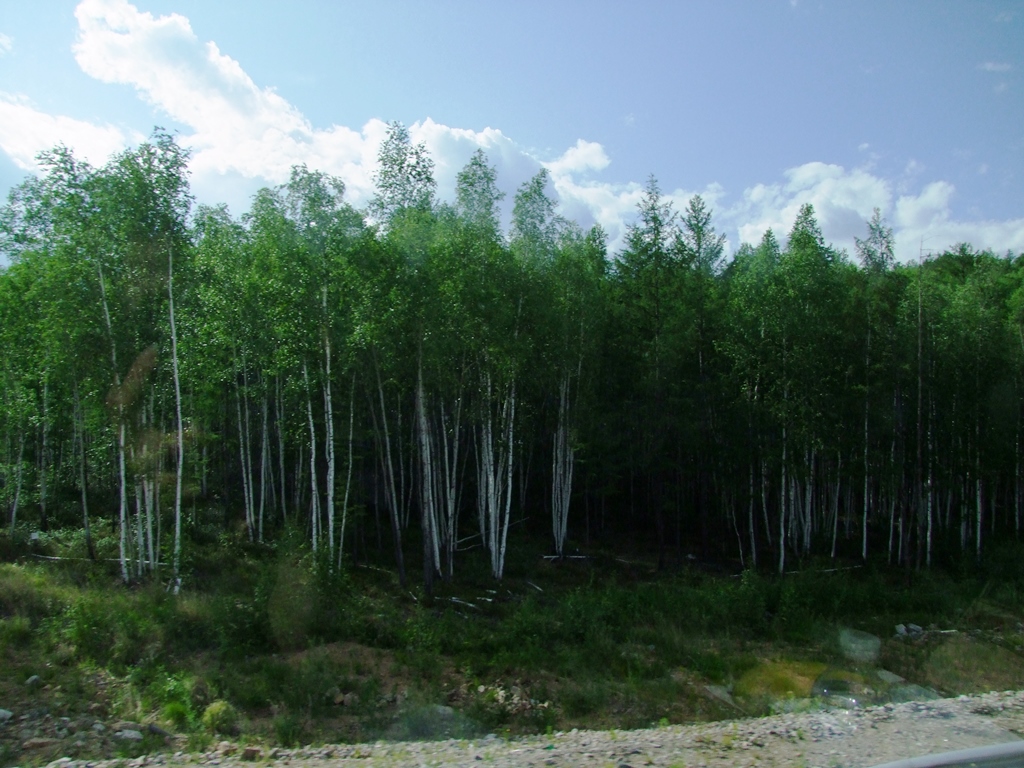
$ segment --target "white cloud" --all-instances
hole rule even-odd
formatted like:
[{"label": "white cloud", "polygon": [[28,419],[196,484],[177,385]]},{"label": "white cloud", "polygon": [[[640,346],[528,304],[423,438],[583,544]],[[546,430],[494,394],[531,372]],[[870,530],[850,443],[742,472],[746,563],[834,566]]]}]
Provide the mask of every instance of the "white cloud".
[{"label": "white cloud", "polygon": [[600,171],[607,167],[610,161],[602,146],[598,143],[578,139],[576,145],[567,150],[562,156],[555,160],[544,164],[553,175],[558,175],[584,172],[590,170]]},{"label": "white cloud", "polygon": [[[75,11],[81,29],[73,51],[81,68],[95,79],[133,87],[145,101],[191,131],[179,139],[192,149],[193,185],[199,195],[245,207],[241,189],[248,194],[261,184],[285,182],[292,166],[299,163],[340,176],[346,182],[349,200],[361,206],[372,196],[377,152],[388,125],[373,118],[359,130],[337,125],[315,129],[300,111],[271,88],[259,87],[234,59],[220,52],[215,43],[199,41],[186,18],[176,14],[157,16],[142,12],[124,0],[83,0]],[[710,184],[700,193],[715,213],[715,224],[732,243],[758,241],[769,226],[784,241],[802,204],[813,204],[826,239],[853,253],[853,237],[863,236],[874,207],[879,207],[895,227],[899,259],[916,258],[922,237],[934,248],[964,240],[982,248],[1024,250],[1024,219],[1000,222],[954,220],[950,208],[955,189],[944,180],[921,186],[924,167],[912,159],[899,179],[888,180],[872,174],[870,147],[866,143],[857,148],[869,155],[867,166],[851,169],[815,161],[787,170],[780,181],[750,185],[730,201],[721,185]],[[612,162],[601,143],[581,139],[555,159],[539,158],[497,129],[470,130],[443,125],[428,118],[409,126],[411,140],[424,143],[434,159],[440,197],[452,199],[457,174],[477,148],[483,148],[497,170],[499,186],[506,192],[506,220],[516,189],[543,167],[549,169],[562,214],[586,227],[597,222],[608,232],[611,251],[619,249],[643,193],[642,183],[604,181],[598,177]],[[33,170],[35,153],[63,141],[92,163],[102,163],[110,154],[142,138],[137,134],[127,135],[118,128],[40,112],[24,99],[0,93],[0,147],[22,168]],[[694,192],[676,188],[665,196],[681,211]]]},{"label": "white cloud", "polygon": [[929,183],[915,193],[907,192],[895,198],[892,183],[861,169],[846,170],[840,166],[810,163],[786,171],[786,183],[759,184],[745,190],[738,202],[722,211],[720,220],[727,230],[736,229],[741,242],[757,243],[769,227],[784,243],[802,204],[812,203],[825,240],[855,256],[854,237],[864,237],[874,208],[878,207],[894,229],[897,258],[901,261],[918,259],[922,239],[929,249],[942,250],[964,241],[982,249],[991,249],[996,252],[1024,250],[1024,218],[1004,221],[960,221],[953,218],[951,204],[956,190],[950,182],[941,181]]},{"label": "white cloud", "polygon": [[[258,87],[235,60],[220,53],[215,43],[198,41],[187,19],[176,14],[158,17],[139,11],[124,0],[85,0],[75,9],[80,31],[73,53],[84,72],[101,81],[132,85],[146,101],[195,131],[187,140],[193,149],[193,173],[237,171],[245,176],[262,176],[277,182],[285,180],[293,163],[313,160],[335,173],[363,165],[365,144],[383,135],[384,126],[371,121],[361,133],[339,126],[315,132],[299,111],[271,89]],[[349,173],[356,188],[368,187],[368,179]]]},{"label": "white cloud", "polygon": [[743,191],[738,202],[723,211],[722,219],[738,232],[740,242],[758,243],[767,229],[771,228],[780,241],[784,242],[803,204],[813,205],[824,236],[838,247],[852,250],[853,238],[863,234],[864,222],[869,219],[875,207],[888,208],[892,198],[892,190],[888,182],[861,169],[849,171],[840,166],[813,162],[785,171],[786,182],[772,184],[758,184]]},{"label": "white cloud", "polygon": [[0,57],[11,51],[13,47],[13,39],[8,35],[0,32]]},{"label": "white cloud", "polygon": [[1020,253],[1024,248],[1024,218],[1001,221],[958,221],[953,218],[950,205],[955,192],[954,185],[944,181],[927,184],[918,196],[901,196],[897,201],[892,219],[895,233],[897,255],[903,262],[919,258],[923,247],[926,251],[940,251],[961,242],[967,242],[979,249],[990,249],[999,254],[1009,249]]},{"label": "white cloud", "polygon": [[[500,189],[506,193],[506,207],[510,207],[516,189],[540,170],[541,164],[501,131],[489,127],[479,131],[449,127],[428,118],[421,122],[414,123],[409,129],[411,141],[424,143],[435,162],[435,177],[441,197],[445,199],[453,199],[456,182],[456,177],[477,149],[483,149],[487,155],[490,163],[497,169],[497,182]],[[369,162],[375,168],[376,160],[376,148]]]},{"label": "white cloud", "polygon": [[[134,86],[144,100],[194,131],[181,140],[193,150],[191,169],[198,187],[217,188],[215,177],[234,177],[280,183],[287,179],[291,166],[301,163],[340,176],[346,183],[349,198],[356,204],[366,203],[372,194],[377,152],[388,128],[382,120],[372,119],[358,131],[337,124],[325,129],[314,128],[296,108],[271,89],[257,86],[237,61],[221,53],[215,43],[199,41],[186,18],[176,14],[157,17],[139,10],[124,0],[83,0],[75,10],[81,31],[73,52],[84,72],[103,81]],[[437,179],[442,196],[454,190],[456,174],[479,146],[486,150],[499,169],[499,179],[504,188],[510,179],[517,186],[538,171],[539,164],[498,130],[489,128],[479,131],[451,128],[427,119],[409,127],[412,141],[425,143],[435,159]]]},{"label": "white cloud", "polygon": [[1000,73],[1009,71],[1013,68],[1011,64],[1004,62],[996,62],[988,61],[978,65],[978,69],[989,72],[995,72]]},{"label": "white cloud", "polygon": [[128,141],[122,130],[110,125],[99,125],[62,115],[52,115],[39,111],[24,98],[0,92],[0,147],[19,168],[28,171],[37,171],[36,155],[61,143],[65,144],[79,156],[96,165],[104,163],[110,155],[123,149]]}]

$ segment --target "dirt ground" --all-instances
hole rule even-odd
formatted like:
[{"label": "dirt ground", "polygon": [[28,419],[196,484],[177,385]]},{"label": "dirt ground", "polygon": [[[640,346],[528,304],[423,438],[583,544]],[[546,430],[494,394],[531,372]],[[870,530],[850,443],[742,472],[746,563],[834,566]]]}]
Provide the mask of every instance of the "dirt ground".
[{"label": "dirt ground", "polygon": [[497,768],[562,766],[630,768],[661,766],[668,768],[746,768],[750,766],[795,766],[831,768],[859,768],[910,757],[1020,740],[1024,735],[1024,691],[996,693],[847,710],[836,709],[752,719],[631,731],[576,731],[506,740],[491,735],[483,739],[424,742],[380,742],[358,745],[333,745],[286,750],[243,747],[222,741],[213,751],[196,754],[181,753],[145,756],[132,760],[78,763],[66,758],[51,767],[58,768],[140,768],[144,766],[244,765],[248,760],[258,765],[294,768],[378,768],[408,766],[489,766]]}]

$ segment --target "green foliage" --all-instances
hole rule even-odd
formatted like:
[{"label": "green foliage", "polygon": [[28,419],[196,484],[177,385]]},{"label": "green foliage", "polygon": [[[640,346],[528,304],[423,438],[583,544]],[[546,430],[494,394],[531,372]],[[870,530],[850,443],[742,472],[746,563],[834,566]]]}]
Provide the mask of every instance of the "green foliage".
[{"label": "green foliage", "polygon": [[9,618],[0,619],[0,651],[8,647],[23,647],[29,644],[32,638],[32,628],[29,619],[23,616],[13,616]]},{"label": "green foliage", "polygon": [[296,746],[304,741],[305,733],[305,729],[302,722],[299,717],[291,713],[283,713],[275,716],[273,720],[273,729],[275,738],[278,744],[284,747],[291,747]]},{"label": "green foliage", "polygon": [[209,704],[203,712],[201,719],[202,724],[211,734],[232,735],[237,734],[239,717],[237,711],[229,702],[222,700],[216,700]]}]

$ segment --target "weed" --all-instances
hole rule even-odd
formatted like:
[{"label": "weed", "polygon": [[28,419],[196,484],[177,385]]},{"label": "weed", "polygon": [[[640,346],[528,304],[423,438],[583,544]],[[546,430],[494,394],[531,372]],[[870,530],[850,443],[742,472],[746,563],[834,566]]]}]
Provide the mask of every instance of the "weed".
[{"label": "weed", "polygon": [[273,718],[272,724],[275,738],[278,744],[284,747],[291,747],[300,743],[303,739],[305,732],[302,722],[298,717],[291,713],[286,713],[279,714]]},{"label": "weed", "polygon": [[231,704],[223,700],[216,700],[206,707],[201,718],[202,723],[206,730],[213,734],[236,735],[238,731],[238,713]]},{"label": "weed", "polygon": [[0,649],[26,646],[31,642],[32,634],[31,622],[27,617],[16,615],[6,619],[0,619]]}]

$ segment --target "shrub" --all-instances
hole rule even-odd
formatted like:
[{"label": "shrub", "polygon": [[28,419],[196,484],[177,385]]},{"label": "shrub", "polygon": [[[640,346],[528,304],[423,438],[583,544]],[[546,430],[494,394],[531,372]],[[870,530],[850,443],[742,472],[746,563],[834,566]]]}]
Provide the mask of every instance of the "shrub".
[{"label": "shrub", "polygon": [[273,721],[273,726],[276,739],[279,745],[286,747],[294,746],[300,742],[304,734],[304,730],[301,722],[296,716],[290,713],[284,713],[276,716]]},{"label": "shrub", "polygon": [[15,647],[28,645],[31,639],[31,624],[28,618],[21,616],[13,616],[7,619],[0,619],[0,649],[7,647]]},{"label": "shrub", "polygon": [[192,722],[192,713],[190,707],[183,703],[178,701],[172,701],[164,706],[163,711],[163,716],[165,720],[171,723],[174,727],[180,731],[190,730]]},{"label": "shrub", "polygon": [[237,733],[238,727],[238,717],[237,712],[231,704],[223,700],[216,700],[206,708],[202,716],[203,726],[210,732],[215,734],[232,735]]}]

